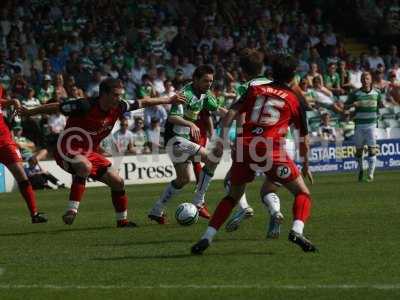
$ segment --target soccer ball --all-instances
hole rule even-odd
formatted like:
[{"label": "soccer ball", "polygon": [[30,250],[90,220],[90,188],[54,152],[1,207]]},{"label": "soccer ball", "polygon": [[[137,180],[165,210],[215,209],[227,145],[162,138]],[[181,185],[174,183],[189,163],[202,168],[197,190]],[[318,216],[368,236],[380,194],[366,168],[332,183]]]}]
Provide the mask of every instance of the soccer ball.
[{"label": "soccer ball", "polygon": [[196,206],[190,203],[181,203],[177,208],[175,213],[175,217],[177,221],[180,225],[188,226],[197,223],[197,222],[199,218],[199,214],[198,210]]}]

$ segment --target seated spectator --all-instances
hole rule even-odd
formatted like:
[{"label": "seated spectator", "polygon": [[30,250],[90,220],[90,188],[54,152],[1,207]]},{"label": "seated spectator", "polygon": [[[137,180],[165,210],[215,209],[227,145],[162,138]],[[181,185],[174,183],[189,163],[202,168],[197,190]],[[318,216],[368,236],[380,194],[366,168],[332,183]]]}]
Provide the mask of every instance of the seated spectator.
[{"label": "seated spectator", "polygon": [[137,97],[140,99],[154,97],[158,94],[157,93],[154,87],[154,85],[152,79],[148,74],[144,74],[142,77],[142,83],[139,88],[137,92]]},{"label": "seated spectator", "polygon": [[335,95],[339,96],[345,94],[345,91],[341,88],[340,83],[340,78],[338,73],[336,72],[337,68],[335,63],[329,63],[327,72],[324,74],[323,78],[323,82],[324,86],[328,89]]},{"label": "seated spectator", "polygon": [[158,118],[154,117],[151,119],[151,123],[150,125],[146,131],[150,149],[151,149],[152,153],[157,153],[159,148],[161,148],[160,139],[161,132],[160,127],[160,121]]},{"label": "seated spectator", "polygon": [[126,119],[121,119],[120,122],[120,129],[113,134],[112,136],[112,140],[117,150],[118,154],[136,154],[136,152],[134,148],[134,137],[133,133],[128,130],[128,120]]},{"label": "seated spectator", "polygon": [[361,77],[362,73],[360,59],[356,58],[352,59],[349,71],[349,81],[350,87],[349,85],[350,91],[361,88],[362,84],[361,83]]},{"label": "seated spectator", "polygon": [[373,87],[379,90],[381,93],[386,94],[387,90],[389,87],[390,82],[384,79],[385,75],[383,71],[375,70],[377,71],[373,72]]},{"label": "seated spectator", "polygon": [[313,84],[313,79],[318,76],[323,84],[323,78],[321,74],[320,72],[319,74],[319,68],[317,63],[313,62],[309,64],[311,65],[310,66],[309,70],[305,76],[305,77],[308,82],[308,86],[312,86]]},{"label": "seated spectator", "polygon": [[315,77],[313,81],[313,87],[315,92],[315,96],[316,106],[319,107],[326,108],[332,110],[336,112],[342,112],[343,110],[343,104],[341,103],[337,103],[335,102],[333,93],[330,90],[323,86],[321,81],[319,77]]},{"label": "seated spectator", "polygon": [[65,188],[65,184],[61,182],[49,172],[41,167],[35,157],[28,158],[28,163],[24,167],[25,172],[34,190],[47,189],[54,189],[50,186],[49,182],[53,184],[55,189],[61,188]]},{"label": "seated spectator", "polygon": [[37,150],[37,148],[35,144],[30,140],[24,136],[23,135],[23,131],[22,126],[18,125],[13,128],[13,138],[17,145],[20,151],[22,158],[25,160],[34,156],[37,160],[41,160],[45,158],[47,154],[48,153],[46,149]]},{"label": "seated spectator", "polygon": [[60,74],[56,74],[54,82],[55,96],[56,94],[59,99],[64,99],[68,97],[67,94],[67,93],[64,87],[64,80],[63,75],[59,73]]},{"label": "seated spectator", "polygon": [[[312,110],[314,109],[316,105],[315,101],[316,97],[315,91],[309,86],[309,81],[305,75],[300,81],[298,85],[293,87],[293,90],[303,96],[305,101],[305,104],[308,110]],[[316,77],[314,78],[318,78],[320,77]]]},{"label": "seated spectator", "polygon": [[342,60],[338,63],[338,72],[340,80],[340,87],[347,93],[351,91],[351,87],[350,76],[349,72],[347,69],[346,61]]},{"label": "seated spectator", "polygon": [[322,142],[326,142],[335,141],[336,139],[336,132],[335,128],[330,125],[330,114],[328,113],[324,113],[321,117],[321,124],[318,130],[318,136],[321,140]]},{"label": "seated spectator", "polygon": [[377,46],[373,46],[371,52],[371,53],[368,57],[367,55],[367,60],[370,70],[371,71],[372,71],[376,70],[379,64],[383,65],[384,66],[385,64],[383,59],[379,54],[379,49]]},{"label": "seated spectator", "polygon": [[345,141],[352,141],[352,140],[354,136],[355,129],[355,125],[354,121],[351,120],[351,116],[350,112],[346,111],[345,113],[344,111],[344,116],[342,121],[340,124],[341,130],[342,128],[343,136]]},{"label": "seated spectator", "polygon": [[52,79],[50,75],[44,75],[43,82],[42,86],[39,89],[37,93],[37,97],[41,103],[41,104],[45,104],[51,99],[55,96],[54,95],[55,90],[53,85],[52,84]]},{"label": "seated spectator", "polygon": [[78,87],[75,82],[75,78],[72,76],[68,76],[65,83],[65,88],[67,92],[68,98],[78,99],[81,98],[85,98],[85,94],[84,94],[83,90]]},{"label": "seated spectator", "polygon": [[150,128],[151,124],[151,119],[156,118],[159,120],[161,127],[164,127],[166,121],[168,116],[166,109],[161,105],[155,105],[157,106],[146,107],[144,110],[144,124],[146,128]]},{"label": "seated spectator", "polygon": [[133,135],[133,148],[135,153],[138,154],[143,154],[150,153],[150,148],[148,147],[148,143],[147,136],[144,130],[144,122],[142,118],[140,117],[136,117],[135,120],[135,125],[132,131]]}]

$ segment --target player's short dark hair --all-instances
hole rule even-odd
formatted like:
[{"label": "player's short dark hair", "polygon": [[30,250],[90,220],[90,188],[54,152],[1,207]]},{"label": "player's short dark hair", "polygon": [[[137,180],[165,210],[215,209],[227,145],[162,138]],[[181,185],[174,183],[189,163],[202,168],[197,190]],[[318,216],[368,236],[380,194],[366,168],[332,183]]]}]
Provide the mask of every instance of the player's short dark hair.
[{"label": "player's short dark hair", "polygon": [[278,55],[272,60],[272,64],[273,76],[274,81],[281,83],[289,83],[293,78],[295,74],[298,64],[298,60],[292,56]]},{"label": "player's short dark hair", "polygon": [[99,91],[99,95],[107,94],[111,93],[113,89],[118,88],[122,88],[123,86],[122,81],[118,79],[110,78],[108,78],[106,79],[100,83]]},{"label": "player's short dark hair", "polygon": [[214,74],[214,68],[212,66],[208,65],[202,65],[198,67],[197,67],[194,72],[193,75],[193,79],[199,79],[203,77],[204,75],[209,74]]},{"label": "player's short dark hair", "polygon": [[241,52],[240,54],[239,61],[240,66],[244,72],[250,76],[250,77],[254,77],[259,75],[261,74],[264,63],[264,54],[256,49],[244,48]]}]

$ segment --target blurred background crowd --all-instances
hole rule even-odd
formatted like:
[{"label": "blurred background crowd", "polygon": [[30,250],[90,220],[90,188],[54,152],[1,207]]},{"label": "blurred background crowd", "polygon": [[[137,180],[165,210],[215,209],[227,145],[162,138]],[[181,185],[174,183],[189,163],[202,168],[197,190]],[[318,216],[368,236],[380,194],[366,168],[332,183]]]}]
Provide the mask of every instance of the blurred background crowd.
[{"label": "blurred background crowd", "polygon": [[[351,139],[354,132],[354,123],[348,113],[344,113],[343,106],[349,92],[361,87],[360,77],[363,70],[372,72],[374,87],[382,92],[384,106],[381,110],[378,127],[383,131],[399,127],[400,105],[391,95],[391,90],[400,84],[400,59],[395,37],[400,31],[400,6],[398,1],[344,1],[340,5],[334,1],[281,1],[263,0],[235,1],[231,0],[193,1],[131,0],[63,1],[53,0],[13,1],[3,0],[0,5],[0,97],[18,98],[24,106],[31,108],[50,102],[61,102],[69,98],[94,97],[98,95],[100,82],[108,77],[119,78],[124,82],[125,90],[124,98],[130,100],[156,96],[172,95],[190,81],[194,69],[201,64],[211,64],[215,70],[215,79],[212,89],[220,104],[229,108],[243,79],[238,63],[238,53],[245,47],[258,49],[265,53],[264,75],[271,79],[270,58],[276,54],[294,55],[299,61],[297,76],[292,84],[307,100],[309,126],[313,135],[330,141]],[[136,154],[147,153],[160,145],[160,137],[170,107],[158,106],[146,110],[127,114],[113,133],[103,144],[104,151],[110,154],[115,152]],[[44,115],[21,119],[13,115],[11,111],[2,111],[25,157],[53,147],[67,120],[63,115]]]}]

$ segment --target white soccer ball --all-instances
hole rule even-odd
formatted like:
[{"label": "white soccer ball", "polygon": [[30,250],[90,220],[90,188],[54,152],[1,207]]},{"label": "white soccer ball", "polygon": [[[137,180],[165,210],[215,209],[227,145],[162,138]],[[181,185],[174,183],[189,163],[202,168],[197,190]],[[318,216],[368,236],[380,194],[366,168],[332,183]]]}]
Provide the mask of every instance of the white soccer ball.
[{"label": "white soccer ball", "polygon": [[175,217],[177,221],[180,225],[188,226],[197,223],[197,222],[199,218],[199,214],[198,210],[196,206],[190,203],[181,203],[177,208],[175,213]]}]

